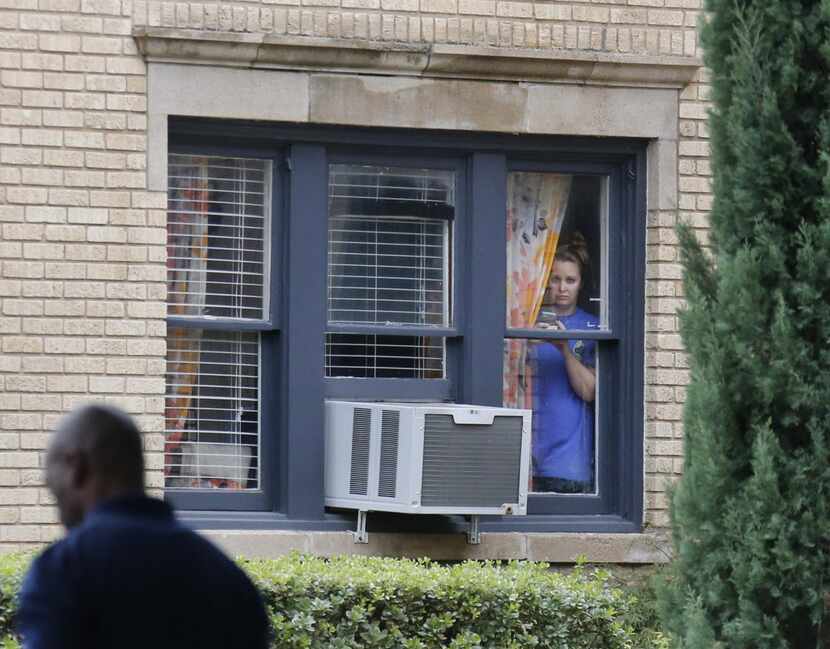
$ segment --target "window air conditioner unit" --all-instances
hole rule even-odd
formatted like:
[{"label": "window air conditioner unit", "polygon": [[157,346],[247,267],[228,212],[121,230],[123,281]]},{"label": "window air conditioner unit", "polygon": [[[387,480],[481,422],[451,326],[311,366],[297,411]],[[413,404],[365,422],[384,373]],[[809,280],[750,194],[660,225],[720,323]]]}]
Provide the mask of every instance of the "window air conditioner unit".
[{"label": "window air conditioner unit", "polygon": [[325,506],[359,510],[356,541],[365,542],[365,517],[368,510],[421,514],[460,514],[472,516],[470,540],[478,543],[478,515],[526,515],[531,435],[531,412],[527,410],[456,404],[357,402],[331,400],[326,402]]}]

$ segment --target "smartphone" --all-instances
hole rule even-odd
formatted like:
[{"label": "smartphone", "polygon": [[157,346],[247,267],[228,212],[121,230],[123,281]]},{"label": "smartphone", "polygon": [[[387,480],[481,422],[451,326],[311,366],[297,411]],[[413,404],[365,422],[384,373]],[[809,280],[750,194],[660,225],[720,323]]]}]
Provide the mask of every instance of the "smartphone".
[{"label": "smartphone", "polygon": [[553,310],[543,309],[542,308],[537,319],[537,324],[544,324],[557,327],[562,329],[562,326],[556,313]]}]

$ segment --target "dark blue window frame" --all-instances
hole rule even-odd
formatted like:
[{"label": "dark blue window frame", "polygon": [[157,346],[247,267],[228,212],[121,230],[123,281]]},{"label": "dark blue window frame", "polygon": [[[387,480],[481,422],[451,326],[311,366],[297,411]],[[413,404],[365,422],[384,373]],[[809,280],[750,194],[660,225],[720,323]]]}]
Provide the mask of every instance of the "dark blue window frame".
[{"label": "dark blue window frame", "polygon": [[[584,335],[599,340],[602,423],[597,435],[602,449],[598,471],[601,492],[596,496],[531,496],[528,517],[490,517],[481,524],[485,531],[515,531],[632,532],[640,529],[643,509],[643,453],[646,141],[634,139],[521,136],[303,126],[170,118],[170,151],[180,152],[248,153],[274,152],[275,186],[284,189],[280,198],[275,190],[273,213],[276,257],[272,261],[272,304],[281,306],[263,340],[263,390],[275,396],[262,402],[263,490],[261,494],[180,493],[170,498],[184,519],[197,527],[344,530],[354,526],[354,513],[324,510],[323,501],[323,399],[330,396],[361,398],[431,398],[486,405],[501,405],[503,348],[505,337],[548,338],[558,334],[533,330],[506,330],[505,299],[503,288],[506,271],[504,223],[507,173],[513,170],[541,170],[561,173],[605,176],[609,184],[609,330]],[[457,170],[459,204],[454,224],[453,326],[435,332],[448,337],[447,381],[388,379],[324,379],[324,338],[332,329],[326,321],[327,176],[330,161],[396,164],[402,166],[421,161]],[[442,532],[463,530],[461,517],[410,516],[377,513],[370,522],[372,531]]]}]

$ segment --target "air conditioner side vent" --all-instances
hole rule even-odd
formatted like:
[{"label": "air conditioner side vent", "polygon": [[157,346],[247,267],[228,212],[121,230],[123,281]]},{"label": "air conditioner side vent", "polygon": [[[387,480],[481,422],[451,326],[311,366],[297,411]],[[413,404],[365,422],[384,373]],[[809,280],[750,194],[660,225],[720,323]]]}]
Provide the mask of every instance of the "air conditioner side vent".
[{"label": "air conditioner side vent", "polygon": [[351,457],[350,482],[349,494],[368,496],[369,457],[371,422],[371,410],[367,408],[359,408],[355,407],[353,413]]},{"label": "air conditioner side vent", "polygon": [[378,495],[382,497],[395,498],[397,489],[398,450],[400,423],[400,412],[396,410],[383,410],[381,418],[381,452],[378,491]]}]

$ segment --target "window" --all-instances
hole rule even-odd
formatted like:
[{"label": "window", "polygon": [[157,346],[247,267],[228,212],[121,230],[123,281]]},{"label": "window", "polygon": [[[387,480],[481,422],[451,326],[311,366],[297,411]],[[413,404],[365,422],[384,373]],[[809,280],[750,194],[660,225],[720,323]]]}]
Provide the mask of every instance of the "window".
[{"label": "window", "polygon": [[504,379],[504,405],[533,409],[532,492],[548,494],[597,494],[597,455],[601,452],[595,435],[601,414],[597,397],[598,371],[597,339],[569,335],[570,331],[596,332],[608,328],[604,275],[607,257],[603,252],[607,221],[606,176],[579,176],[531,171],[514,171],[508,174],[507,210],[507,336],[514,329],[539,329],[538,338],[508,337],[505,342]]},{"label": "window", "polygon": [[270,188],[270,163],[264,160],[215,156],[170,154],[168,165],[168,264],[167,277],[168,327],[164,465],[165,487],[172,492],[212,489],[245,492],[261,489],[260,333],[244,327],[266,322],[269,312],[270,250],[270,218],[268,199]]},{"label": "window", "polygon": [[[358,164],[331,164],[329,170],[328,287],[328,324],[345,325],[343,333],[329,333],[326,340],[326,377],[445,379],[446,352],[443,338],[430,335],[430,328],[446,328],[450,323],[450,276],[451,224],[455,214],[455,177],[451,171]],[[369,325],[384,333],[344,333],[349,325]],[[407,333],[394,335],[395,328],[408,328]]]},{"label": "window", "polygon": [[[264,511],[245,524],[346,530],[353,517],[323,508],[323,404],[325,399],[449,401],[528,408],[534,410],[534,466],[528,518],[488,519],[483,529],[634,531],[642,512],[643,328],[645,268],[644,143],[534,137],[434,135],[171,119],[169,231],[166,486],[176,504],[189,509]],[[200,516],[211,524],[236,525],[216,512]],[[436,520],[409,521],[421,531]]]}]

